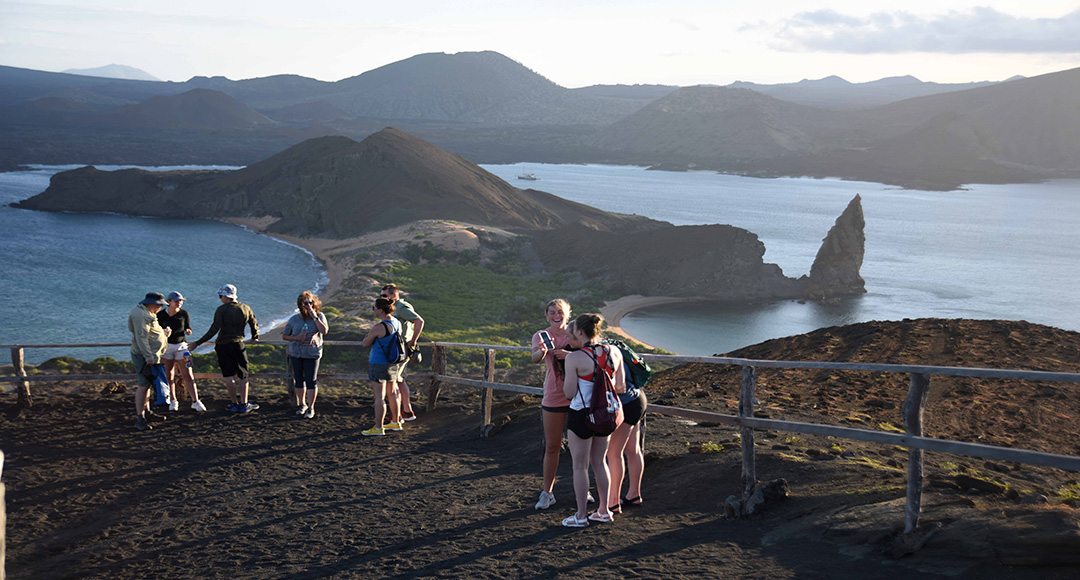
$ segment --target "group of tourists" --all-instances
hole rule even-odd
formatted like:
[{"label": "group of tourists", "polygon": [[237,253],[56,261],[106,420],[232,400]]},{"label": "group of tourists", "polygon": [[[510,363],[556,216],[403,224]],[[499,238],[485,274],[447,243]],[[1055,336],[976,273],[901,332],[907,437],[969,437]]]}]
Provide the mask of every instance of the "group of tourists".
[{"label": "group of tourists", "polygon": [[[176,387],[182,382],[191,401],[191,409],[200,413],[208,410],[199,398],[192,367],[192,350],[215,337],[215,350],[222,376],[225,380],[230,402],[225,410],[237,413],[247,413],[259,409],[259,405],[249,399],[249,366],[245,345],[245,330],[250,327],[250,342],[259,343],[258,321],[249,306],[239,302],[235,285],[225,284],[217,292],[222,305],[216,309],[211,328],[195,342],[188,344],[187,337],[192,334],[190,315],[182,307],[186,299],[177,291],[166,296],[152,291],[131,310],[127,326],[132,335],[131,355],[138,381],[135,399],[136,429],[152,430],[151,420],[163,420],[163,416],[152,410],[150,392],[156,381],[169,390],[165,398],[171,412],[180,410]],[[364,339],[363,346],[372,347],[369,359],[369,377],[374,386],[375,427],[362,433],[366,436],[384,435],[386,431],[403,431],[403,422],[415,419],[405,375],[407,360],[400,362],[391,361],[391,342],[398,333],[414,358],[424,322],[409,303],[400,298],[400,291],[395,284],[386,284],[372,307],[379,320]],[[297,312],[285,324],[281,337],[287,344],[288,363],[293,377],[292,399],[298,416],[314,419],[318,388],[317,375],[329,326],[320,299],[310,291],[304,291],[297,297]]]},{"label": "group of tourists", "polygon": [[[545,443],[543,463],[543,485],[535,509],[547,509],[556,503],[553,490],[565,428],[572,460],[576,512],[561,522],[568,527],[586,527],[591,522],[612,522],[615,514],[641,504],[641,484],[644,467],[644,457],[641,445],[641,424],[647,404],[644,391],[629,381],[620,349],[603,343],[600,331],[604,321],[600,314],[583,314],[570,322],[570,304],[558,298],[546,304],[545,315],[550,326],[532,335],[532,362],[546,364],[541,411]],[[624,418],[611,434],[603,435],[594,432],[587,419],[592,401],[592,393],[600,372],[606,373],[619,396]],[[587,504],[595,501],[590,492],[589,469],[591,465],[600,502],[596,510],[589,514]],[[624,474],[628,480],[627,495],[620,496]]]},{"label": "group of tourists", "polygon": [[[544,438],[543,483],[536,509],[549,509],[556,501],[553,490],[565,430],[571,455],[576,511],[561,522],[566,527],[586,527],[592,522],[613,522],[614,515],[642,503],[641,484],[644,466],[641,423],[647,404],[645,393],[630,381],[620,349],[601,340],[602,316],[586,313],[570,321],[570,303],[556,298],[544,307],[548,326],[532,336],[532,362],[546,364],[541,410]],[[164,374],[171,388],[170,410],[179,410],[175,387],[182,381],[195,412],[207,411],[199,397],[190,363],[192,350],[217,336],[215,350],[231,401],[226,410],[246,414],[260,407],[249,399],[248,364],[244,339],[246,327],[250,329],[250,343],[259,342],[258,323],[250,307],[238,301],[236,287],[228,283],[217,290],[220,302],[208,332],[189,345],[186,338],[192,334],[189,314],[182,308],[185,298],[181,293],[149,293],[131,312],[127,323],[132,335],[132,359],[139,380],[135,398],[136,429],[151,430],[148,420],[160,416],[151,409],[149,391],[157,374]],[[376,320],[361,344],[370,348],[368,377],[373,387],[374,426],[361,432],[365,436],[381,436],[404,429],[404,423],[415,419],[404,369],[417,352],[417,343],[425,323],[395,284],[386,284],[371,307]],[[307,290],[297,297],[297,312],[286,323],[282,334],[293,376],[292,396],[297,415],[314,419],[318,389],[317,376],[328,326],[319,298]],[[598,373],[606,373],[622,406],[622,422],[609,434],[596,433],[588,420]],[[598,500],[590,495],[589,467],[595,478]],[[624,478],[628,480],[627,495],[620,495]],[[599,507],[590,513],[587,506],[597,500]]]},{"label": "group of tourists", "polygon": [[191,410],[205,413],[206,407],[199,397],[193,374],[191,352],[216,336],[215,349],[231,402],[227,410],[239,413],[247,413],[259,408],[258,404],[249,401],[248,362],[244,343],[245,327],[250,327],[251,342],[258,342],[259,333],[257,321],[250,307],[238,301],[236,286],[226,283],[217,291],[221,304],[215,312],[211,327],[201,338],[189,345],[186,338],[192,333],[189,314],[182,308],[185,298],[181,293],[173,291],[167,297],[157,292],[148,293],[131,311],[128,318],[128,328],[132,335],[131,358],[137,374],[137,386],[135,398],[136,428],[141,431],[153,429],[148,420],[164,418],[151,409],[149,393],[155,381],[162,381],[169,390],[167,399],[170,411],[180,410],[175,386],[182,380],[192,401]]}]

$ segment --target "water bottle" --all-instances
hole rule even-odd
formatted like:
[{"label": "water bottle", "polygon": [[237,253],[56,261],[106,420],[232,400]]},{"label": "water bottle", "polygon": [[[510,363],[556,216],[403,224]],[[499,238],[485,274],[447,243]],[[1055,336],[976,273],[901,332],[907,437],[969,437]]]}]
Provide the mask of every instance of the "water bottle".
[{"label": "water bottle", "polygon": [[190,351],[185,350],[183,356],[184,356],[185,364],[187,368],[193,368],[193,357]]}]

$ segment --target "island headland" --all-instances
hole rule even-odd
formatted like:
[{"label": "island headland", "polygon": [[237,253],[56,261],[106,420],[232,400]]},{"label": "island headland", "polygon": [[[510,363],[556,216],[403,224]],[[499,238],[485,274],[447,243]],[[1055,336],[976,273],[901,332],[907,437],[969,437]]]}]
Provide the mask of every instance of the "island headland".
[{"label": "island headland", "polygon": [[[327,264],[332,283],[341,273],[331,264],[341,256],[364,245],[361,238],[427,221],[459,224],[466,236],[498,236],[525,242],[521,260],[534,270],[578,273],[613,299],[625,295],[741,301],[783,299],[828,299],[866,292],[860,273],[864,249],[864,222],[860,196],[854,197],[825,238],[809,274],[788,278],[777,265],[764,262],[765,246],[754,233],[729,225],[678,226],[640,216],[612,213],[532,189],[518,189],[463,158],[399,130],[387,128],[359,142],[340,136],[313,138],[240,170],[150,172],[137,169],[103,171],[88,166],[54,175],[46,191],[14,205],[19,208],[48,211],[113,212],[132,215],[230,220],[303,246]],[[397,238],[404,242],[411,237],[401,230]]]}]

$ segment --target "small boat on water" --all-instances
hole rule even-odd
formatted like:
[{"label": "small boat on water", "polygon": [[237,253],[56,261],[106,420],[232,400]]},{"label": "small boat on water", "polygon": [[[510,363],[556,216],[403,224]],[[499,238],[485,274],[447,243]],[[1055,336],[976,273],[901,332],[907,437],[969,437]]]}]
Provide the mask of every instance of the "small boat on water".
[{"label": "small boat on water", "polygon": [[534,181],[540,180],[535,173],[529,172],[523,168],[522,173],[517,176],[517,179],[521,180]]}]

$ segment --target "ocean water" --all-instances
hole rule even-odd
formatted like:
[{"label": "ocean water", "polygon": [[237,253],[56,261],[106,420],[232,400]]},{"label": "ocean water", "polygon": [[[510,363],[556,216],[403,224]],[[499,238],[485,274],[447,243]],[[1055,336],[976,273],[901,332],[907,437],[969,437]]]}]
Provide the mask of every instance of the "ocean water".
[{"label": "ocean water", "polygon": [[723,353],[765,340],[799,334],[819,328],[865,321],[928,317],[1024,320],[1080,332],[1080,180],[1056,180],[1038,184],[972,185],[963,191],[933,192],[900,189],[875,183],[803,178],[759,179],[703,172],[676,173],[645,170],[639,167],[529,164],[539,181],[516,181],[521,165],[484,166],[489,171],[520,187],[530,187],[611,211],[639,214],[680,225],[715,223],[731,224],[756,233],[766,246],[765,261],[778,264],[789,277],[808,274],[820,243],[853,196],[860,194],[866,221],[866,250],[862,272],[868,294],[843,300],[839,305],[781,301],[758,304],[695,303],[666,305],[637,311],[622,319],[623,330],[647,343],[689,356]]},{"label": "ocean water", "polygon": [[[239,299],[251,306],[264,330],[293,314],[298,293],[323,288],[328,280],[320,263],[307,251],[230,224],[206,220],[175,220],[103,214],[48,213],[11,208],[10,204],[46,190],[51,174],[77,166],[35,166],[33,170],[0,174],[0,344],[87,343],[131,342],[125,323],[129,310],[149,292],[179,291],[188,299],[184,307],[191,315],[195,339],[208,329],[219,301],[215,292],[224,282],[238,286]],[[89,349],[26,349],[26,360],[35,364],[55,356],[68,355],[86,360],[105,355],[125,361],[130,348]],[[195,167],[164,167],[155,169],[191,169]],[[104,171],[118,168],[101,166]]]}]

